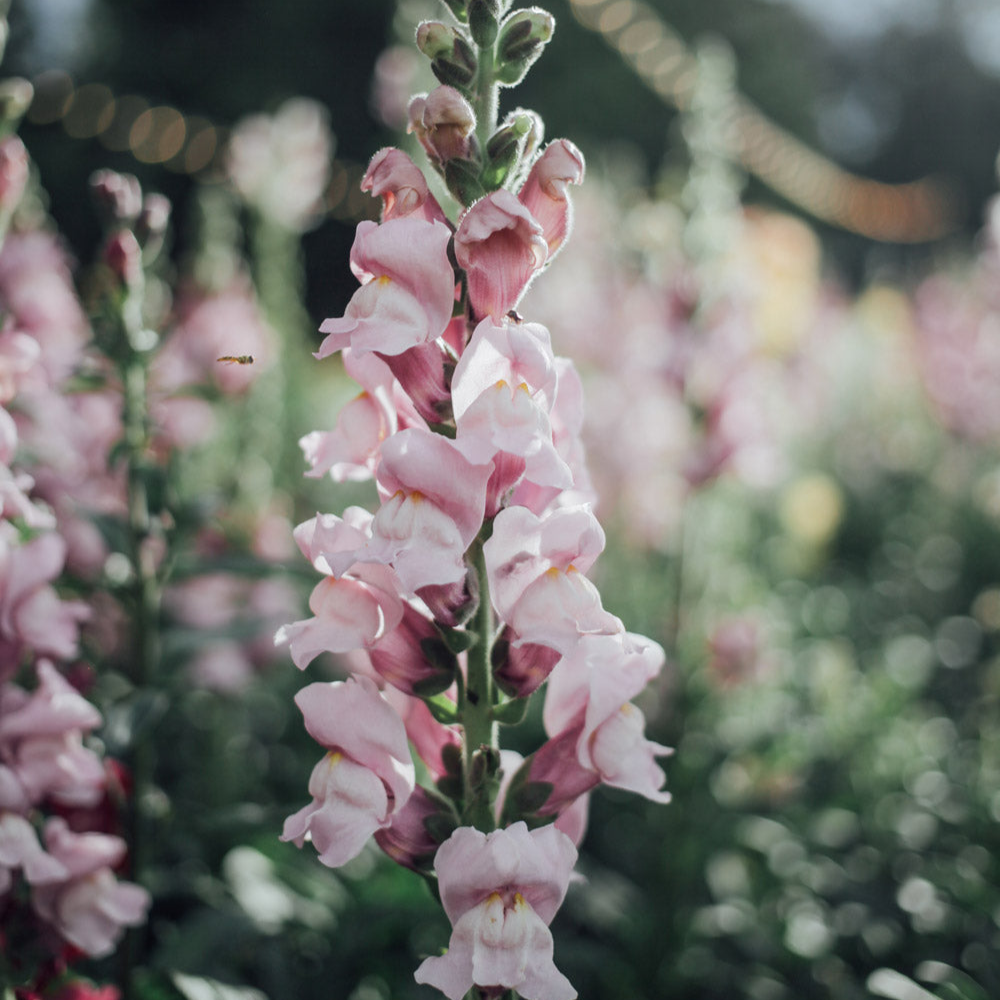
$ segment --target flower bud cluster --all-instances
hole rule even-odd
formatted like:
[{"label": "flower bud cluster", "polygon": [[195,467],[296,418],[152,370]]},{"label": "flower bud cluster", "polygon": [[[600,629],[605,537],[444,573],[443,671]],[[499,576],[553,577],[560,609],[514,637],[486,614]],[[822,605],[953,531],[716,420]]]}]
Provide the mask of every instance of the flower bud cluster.
[{"label": "flower bud cluster", "polygon": [[508,13],[509,4],[491,0],[474,0],[468,3],[450,5],[460,23],[456,26],[434,21],[422,22],[417,31],[417,47],[430,59],[433,72],[442,85],[430,93],[413,96],[408,110],[408,131],[415,134],[428,155],[431,165],[441,174],[453,196],[464,205],[502,187],[517,188],[524,182],[517,169],[530,163],[541,140],[541,121],[535,113],[516,108],[496,129],[479,122],[474,107],[492,104],[488,89],[519,84],[553,35],[554,20],[550,14],[535,7]]},{"label": "flower bud cluster", "polygon": [[[350,654],[353,673],[347,681],[310,684],[296,697],[309,732],[326,751],[309,779],[310,802],[286,821],[282,840],[314,843],[323,864],[340,865],[357,856],[370,836],[395,860],[430,877],[432,865],[453,932],[448,955],[425,961],[416,977],[458,1000],[475,984],[492,996],[512,988],[525,998],[571,998],[576,992],[554,966],[548,925],[564,896],[586,822],[586,795],[601,783],[667,802],[657,758],[670,750],[645,738],[643,714],[631,701],[663,666],[664,652],[654,641],[629,633],[585,575],[604,547],[579,438],[583,417],[580,381],[571,362],[553,354],[549,331],[516,312],[525,290],[565,243],[572,221],[568,188],[583,181],[584,158],[563,138],[525,156],[542,131],[536,116],[518,111],[488,140],[486,149],[511,164],[488,193],[472,94],[445,84],[411,103],[411,128],[464,205],[454,225],[436,201],[420,169],[400,149],[386,148],[374,156],[361,186],[383,200],[382,223],[360,222],[349,262],[360,285],[341,316],[326,319],[317,359],[340,353],[346,370],[363,388],[329,431],[315,431],[301,441],[313,477],[328,474],[337,482],[374,479],[381,504],[375,513],[351,506],[342,515],[318,514],[294,531],[300,550],[322,576],[309,599],[312,616],[278,630],[300,670],[321,653]],[[491,63],[503,83],[504,45],[522,60],[543,19],[534,10],[507,17],[496,0],[449,5],[470,31],[424,24],[417,41],[433,61],[466,49]],[[545,685],[545,743],[523,762],[499,750],[496,727],[523,719],[526,699]],[[433,784],[418,786],[411,746]]]}]

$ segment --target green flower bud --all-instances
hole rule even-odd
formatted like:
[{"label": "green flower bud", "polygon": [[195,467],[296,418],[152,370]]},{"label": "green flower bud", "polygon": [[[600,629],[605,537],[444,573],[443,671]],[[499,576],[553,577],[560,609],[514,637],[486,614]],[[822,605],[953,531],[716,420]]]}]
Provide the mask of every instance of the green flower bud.
[{"label": "green flower bud", "polygon": [[468,7],[468,19],[473,41],[481,48],[492,47],[498,36],[500,8],[496,0],[470,0]]},{"label": "green flower bud", "polygon": [[533,116],[530,112],[518,111],[508,116],[503,125],[487,141],[485,162],[481,177],[485,188],[489,191],[495,190],[502,186],[506,179],[521,161],[526,137],[530,134],[534,127]]},{"label": "green flower bud", "polygon": [[418,48],[431,60],[431,69],[440,82],[462,89],[466,88],[476,75],[477,61],[473,48],[459,30],[439,22],[428,21],[420,24],[417,30],[416,40]]},{"label": "green flower bud", "polygon": [[499,33],[497,79],[502,85],[511,86],[520,82],[553,35],[556,20],[548,12],[537,8],[529,8],[515,12],[505,21]]}]

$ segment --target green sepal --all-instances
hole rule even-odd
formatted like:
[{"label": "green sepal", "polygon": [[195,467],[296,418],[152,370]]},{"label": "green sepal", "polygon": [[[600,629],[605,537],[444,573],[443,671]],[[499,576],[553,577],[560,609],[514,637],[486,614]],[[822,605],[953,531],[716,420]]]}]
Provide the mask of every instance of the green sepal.
[{"label": "green sepal", "polygon": [[461,747],[453,743],[446,743],[441,750],[441,761],[446,773],[450,775],[457,776],[461,775],[463,763]]},{"label": "green sepal", "polygon": [[448,161],[444,164],[444,179],[451,194],[464,206],[468,206],[485,195],[486,191],[479,179],[480,163],[456,158]]},{"label": "green sepal", "polygon": [[437,671],[449,674],[454,680],[454,675],[458,668],[458,663],[455,654],[448,646],[444,639],[440,637],[429,637],[420,640],[419,646],[422,654],[427,662]]},{"label": "green sepal", "polygon": [[435,720],[442,724],[449,725],[454,724],[457,720],[457,709],[455,703],[443,696],[443,694],[439,694],[431,697],[425,697],[422,699],[427,706]]},{"label": "green sepal", "polygon": [[554,787],[551,782],[527,782],[511,794],[508,794],[508,801],[513,803],[517,807],[519,816],[523,817],[535,815],[544,805],[550,796]]},{"label": "green sepal", "polygon": [[445,423],[429,423],[428,427],[432,432],[446,437],[452,439],[456,438],[457,432],[456,428],[453,424]]},{"label": "green sepal", "polygon": [[447,840],[458,826],[457,818],[452,813],[435,813],[425,818],[423,822],[424,828],[432,839],[439,844]]},{"label": "green sepal", "polygon": [[500,8],[496,0],[469,0],[468,9],[468,21],[473,41],[481,48],[491,48],[496,41],[499,30],[499,22]]},{"label": "green sepal", "polygon": [[412,684],[412,691],[415,696],[425,700],[443,693],[454,683],[454,674],[442,672],[424,678]]},{"label": "green sepal", "polygon": [[441,776],[436,783],[436,788],[441,794],[454,801],[460,801],[464,791],[463,785],[460,776],[449,775]]},{"label": "green sepal", "polygon": [[492,712],[494,720],[502,725],[518,725],[523,722],[526,716],[529,698],[515,698],[494,707]]},{"label": "green sepal", "polygon": [[474,646],[480,641],[480,637],[478,633],[469,630],[445,629],[443,632],[443,639],[451,651],[457,654],[466,651]]}]

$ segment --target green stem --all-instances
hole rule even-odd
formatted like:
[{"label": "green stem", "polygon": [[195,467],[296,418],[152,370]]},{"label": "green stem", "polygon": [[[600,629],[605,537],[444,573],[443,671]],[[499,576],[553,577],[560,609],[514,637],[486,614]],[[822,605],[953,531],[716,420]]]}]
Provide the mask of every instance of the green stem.
[{"label": "green stem", "polygon": [[474,109],[477,123],[476,134],[480,149],[485,153],[486,145],[496,129],[499,104],[499,87],[495,81],[494,74],[496,61],[495,44],[478,49],[478,67],[476,79]]},{"label": "green stem", "polygon": [[461,713],[464,736],[464,764],[465,800],[468,820],[478,829],[488,832],[495,828],[490,794],[483,795],[483,787],[473,787],[473,758],[482,747],[494,749],[498,748],[498,728],[493,718],[494,690],[491,669],[491,653],[495,628],[482,542],[477,539],[469,552],[475,566],[479,585],[479,606],[471,625],[479,638],[467,655],[467,683]]}]

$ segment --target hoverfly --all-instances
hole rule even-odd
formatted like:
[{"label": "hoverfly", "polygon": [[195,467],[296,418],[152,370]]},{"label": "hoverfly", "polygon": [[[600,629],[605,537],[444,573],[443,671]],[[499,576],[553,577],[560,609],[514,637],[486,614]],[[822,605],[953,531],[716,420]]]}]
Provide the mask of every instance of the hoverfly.
[{"label": "hoverfly", "polygon": [[242,355],[238,356],[230,355],[225,355],[217,358],[217,362],[231,364],[248,365],[254,363],[254,357],[251,355]]}]

